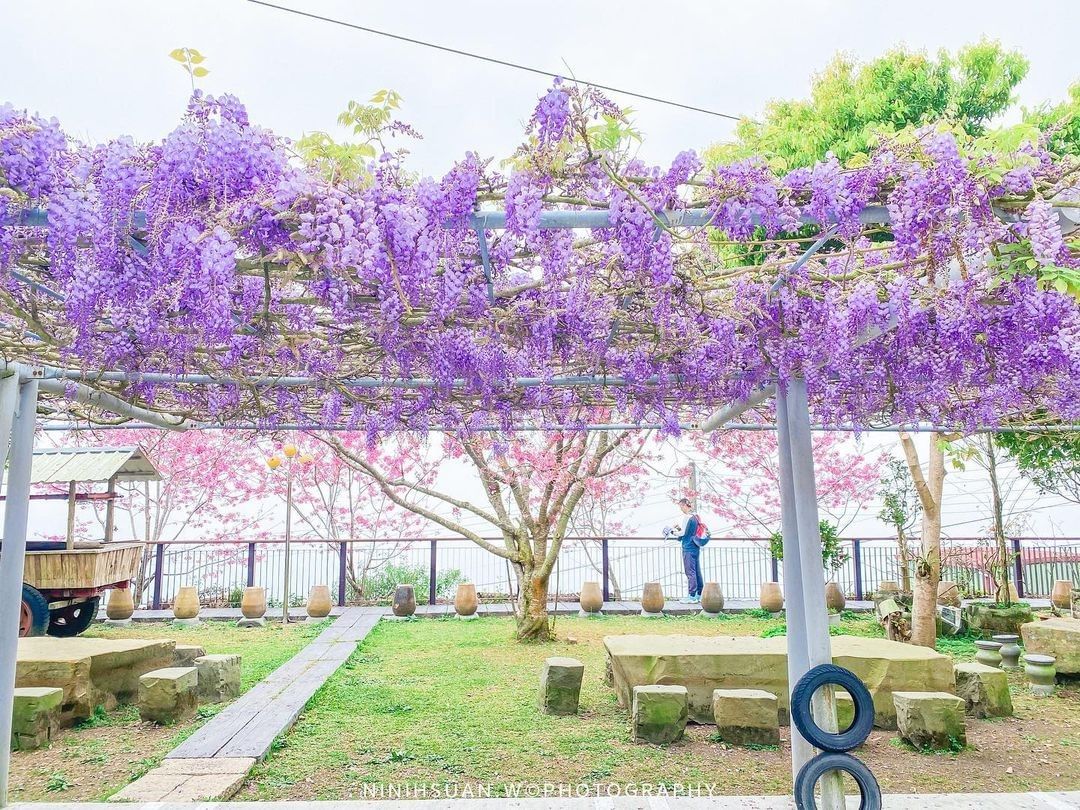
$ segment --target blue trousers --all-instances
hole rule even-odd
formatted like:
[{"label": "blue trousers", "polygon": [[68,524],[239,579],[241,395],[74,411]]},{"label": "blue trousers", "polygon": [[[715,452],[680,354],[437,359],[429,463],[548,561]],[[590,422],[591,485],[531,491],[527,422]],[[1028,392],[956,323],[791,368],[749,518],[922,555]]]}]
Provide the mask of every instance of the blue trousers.
[{"label": "blue trousers", "polygon": [[695,543],[692,549],[683,548],[683,562],[688,584],[688,591],[690,596],[700,596],[704,586],[704,577],[701,569],[700,558],[701,549]]}]

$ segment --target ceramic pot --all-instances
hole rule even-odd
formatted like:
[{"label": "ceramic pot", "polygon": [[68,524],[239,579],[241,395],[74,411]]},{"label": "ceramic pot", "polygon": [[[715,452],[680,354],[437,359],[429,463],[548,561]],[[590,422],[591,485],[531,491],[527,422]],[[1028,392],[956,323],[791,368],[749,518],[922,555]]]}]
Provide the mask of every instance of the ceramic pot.
[{"label": "ceramic pot", "polygon": [[843,610],[846,604],[846,599],[844,593],[836,582],[830,580],[825,587],[825,593],[826,605],[830,610],[839,611]]},{"label": "ceramic pot", "polygon": [[410,584],[399,584],[395,589],[392,606],[392,611],[395,616],[402,617],[406,617],[414,615],[416,607],[416,603],[414,586]]},{"label": "ceramic pot", "polygon": [[455,612],[460,616],[471,616],[475,614],[478,608],[478,599],[475,584],[471,583],[463,583],[458,585],[454,602]]},{"label": "ceramic pot", "polygon": [[173,603],[173,614],[175,618],[183,620],[197,618],[201,608],[197,591],[194,586],[182,586],[178,591]]},{"label": "ceramic pot", "polygon": [[644,586],[641,604],[642,613],[657,614],[662,612],[665,604],[665,600],[661,586],[659,582],[647,582]]},{"label": "ceramic pot", "polygon": [[1060,610],[1070,610],[1072,583],[1070,580],[1056,580],[1051,591],[1051,602],[1054,607]]},{"label": "ceramic pot", "polygon": [[330,614],[332,605],[329,588],[327,585],[316,585],[312,587],[308,600],[306,610],[308,616],[312,618],[324,618]]},{"label": "ceramic pot", "polygon": [[724,604],[724,598],[718,583],[712,582],[706,582],[701,593],[701,607],[704,612],[711,614],[718,614],[722,611]]},{"label": "ceramic pot", "polygon": [[594,581],[588,581],[583,583],[579,598],[579,607],[582,612],[590,614],[599,613],[603,606],[603,595],[599,583]]},{"label": "ceramic pot", "polygon": [[118,621],[123,621],[131,618],[134,611],[133,597],[129,588],[118,588],[112,590],[110,594],[106,609],[106,615],[109,620]]},{"label": "ceramic pot", "polygon": [[1055,663],[1056,659],[1052,656],[1028,653],[1024,657],[1025,665],[1024,669],[1032,693],[1041,696],[1049,696],[1054,693],[1056,673]]},{"label": "ceramic pot", "polygon": [[1071,592],[1071,608],[1072,618],[1080,619],[1080,589],[1073,588]]},{"label": "ceramic pot", "polygon": [[771,613],[776,613],[782,610],[784,602],[783,595],[780,585],[776,582],[766,582],[761,584],[759,599],[759,603],[761,608]]},{"label": "ceramic pot", "polygon": [[977,648],[976,661],[985,665],[997,668],[1000,668],[1002,661],[1001,649],[1003,645],[999,642],[990,640],[976,640],[975,644]]},{"label": "ceramic pot", "polygon": [[955,607],[961,607],[961,602],[960,593],[957,583],[953,581],[941,580],[938,585],[937,598],[938,605],[945,605]]},{"label": "ceramic pot", "polygon": [[1000,666],[1004,669],[1018,669],[1020,665],[1019,660],[1021,649],[1018,643],[1020,636],[1013,634],[1000,634],[992,636],[992,640],[1001,644],[1000,653],[1002,661]]},{"label": "ceramic pot", "polygon": [[265,588],[258,586],[251,586],[244,589],[242,595],[240,608],[244,619],[258,619],[263,617],[266,611],[266,595]]}]

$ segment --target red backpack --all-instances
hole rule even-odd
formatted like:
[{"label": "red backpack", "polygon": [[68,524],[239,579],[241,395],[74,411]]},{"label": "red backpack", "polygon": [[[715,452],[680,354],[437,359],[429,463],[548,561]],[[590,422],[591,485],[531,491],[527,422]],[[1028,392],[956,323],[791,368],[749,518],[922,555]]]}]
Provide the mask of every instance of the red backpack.
[{"label": "red backpack", "polygon": [[697,527],[694,539],[695,544],[700,548],[705,546],[711,540],[711,534],[709,530],[698,515],[694,514],[697,519]]}]

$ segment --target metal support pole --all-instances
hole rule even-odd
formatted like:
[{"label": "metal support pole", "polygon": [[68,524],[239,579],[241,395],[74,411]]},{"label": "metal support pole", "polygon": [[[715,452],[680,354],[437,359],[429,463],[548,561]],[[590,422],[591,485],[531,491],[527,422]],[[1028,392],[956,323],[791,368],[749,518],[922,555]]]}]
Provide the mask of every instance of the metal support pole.
[{"label": "metal support pole", "polygon": [[437,542],[434,538],[429,541],[430,546],[429,553],[429,572],[428,595],[428,605],[435,605],[437,600]]},{"label": "metal support pole", "polygon": [[290,593],[291,555],[290,551],[291,539],[292,482],[292,474],[293,458],[289,457],[288,462],[286,509],[284,553],[284,583],[282,613],[282,624],[287,625],[289,621],[289,609]]},{"label": "metal support pole", "polygon": [[[29,380],[18,387],[17,410],[10,432],[11,440],[3,531],[3,547],[0,556],[0,807],[7,807],[10,766],[10,746],[19,630],[22,601],[22,582],[25,552],[38,384],[36,380]],[[7,405],[10,397],[4,395],[2,404]]]},{"label": "metal support pole", "polygon": [[338,573],[339,577],[338,584],[338,606],[344,607],[346,603],[347,591],[347,560],[348,546],[347,541],[342,540],[339,545],[339,569]]},{"label": "metal support pole", "polygon": [[1025,598],[1025,589],[1021,539],[1014,537],[1011,541],[1013,550],[1014,560],[1014,574],[1015,584],[1018,596],[1021,599]]},{"label": "metal support pole", "polygon": [[256,546],[254,542],[247,543],[246,568],[246,587],[253,587],[255,583],[255,568]]},{"label": "metal support pole", "polygon": [[610,577],[610,558],[609,541],[606,537],[601,539],[602,571],[602,598],[604,603],[611,601]]},{"label": "metal support pole", "polygon": [[70,551],[74,549],[74,541],[76,517],[76,493],[77,483],[74,481],[69,482],[67,508],[66,543],[66,549]]},{"label": "metal support pole", "polygon": [[864,590],[861,551],[861,541],[855,538],[852,542],[853,549],[852,553],[854,576],[855,600],[863,600],[864,596]]},{"label": "metal support pole", "polygon": [[165,545],[159,542],[155,547],[155,566],[153,586],[152,605],[153,610],[161,610],[162,597],[164,558],[164,553]]},{"label": "metal support pole", "polygon": [[[791,572],[801,581],[802,613],[798,618],[803,624],[808,669],[819,665],[832,663],[831,646],[825,597],[825,576],[821,553],[821,545],[812,449],[811,426],[805,378],[796,377],[790,380],[784,406],[787,413],[787,434],[791,466],[799,555],[798,569]],[[812,699],[812,711],[816,724],[827,731],[836,731],[838,727],[833,687],[824,687]],[[844,807],[843,784],[840,774],[834,772],[821,778],[822,810],[840,810]],[[789,617],[788,628],[791,633],[791,622]]]}]

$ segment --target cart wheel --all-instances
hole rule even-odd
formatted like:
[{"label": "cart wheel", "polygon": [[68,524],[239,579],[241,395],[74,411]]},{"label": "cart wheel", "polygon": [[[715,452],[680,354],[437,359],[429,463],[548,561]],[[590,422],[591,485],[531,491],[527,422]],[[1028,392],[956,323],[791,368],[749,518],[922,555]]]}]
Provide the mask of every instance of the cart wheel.
[{"label": "cart wheel", "polygon": [[57,637],[70,637],[75,636],[87,629],[96,617],[99,605],[100,597],[93,597],[83,602],[65,607],[52,610],[48,627],[48,634]]},{"label": "cart wheel", "polygon": [[22,599],[20,615],[19,632],[19,637],[40,636],[45,634],[49,625],[50,613],[47,600],[41,592],[29,585],[22,584]]}]

